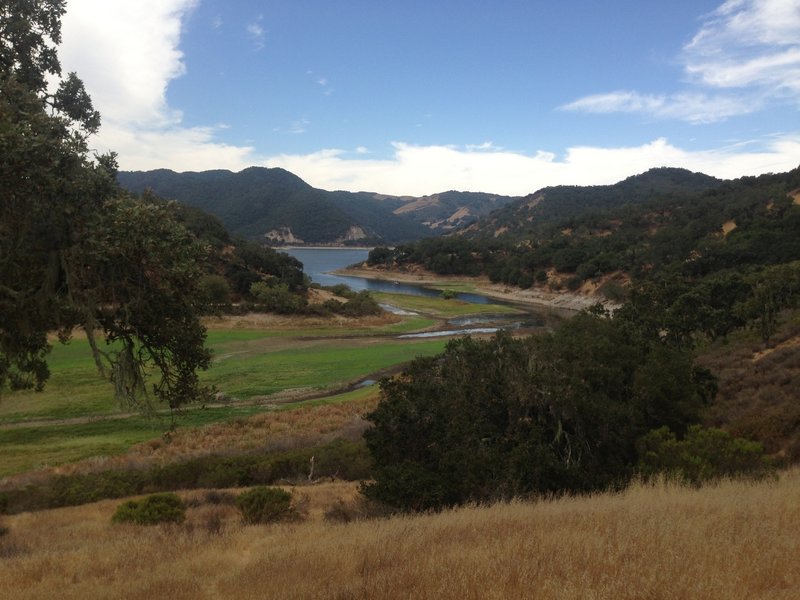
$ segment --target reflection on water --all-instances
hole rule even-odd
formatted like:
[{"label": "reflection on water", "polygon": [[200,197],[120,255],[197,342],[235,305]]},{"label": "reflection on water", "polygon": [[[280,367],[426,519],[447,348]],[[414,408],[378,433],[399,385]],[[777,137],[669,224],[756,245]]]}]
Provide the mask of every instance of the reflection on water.
[{"label": "reflection on water", "polygon": [[[431,297],[440,297],[442,292],[412,284],[370,279],[358,277],[335,275],[333,271],[366,261],[369,250],[361,248],[288,248],[281,250],[300,260],[304,266],[304,271],[314,282],[324,286],[344,284],[356,291],[366,290]],[[494,333],[501,330],[545,327],[547,316],[530,312],[525,315],[492,314],[472,315],[450,319],[446,325],[451,329],[400,335],[399,338],[430,338],[460,335]],[[477,294],[458,293],[455,298],[463,301],[478,304],[496,303],[499,301]],[[389,305],[381,305],[385,310],[402,315],[412,315],[417,314]]]},{"label": "reflection on water", "polygon": [[[283,248],[279,250],[285,252],[301,261],[304,266],[304,271],[314,282],[324,286],[331,286],[339,284],[345,284],[355,291],[367,290],[371,291],[403,294],[428,297],[438,297],[442,295],[440,291],[411,284],[348,276],[334,275],[333,271],[366,261],[369,249],[352,248]],[[455,297],[463,301],[476,304],[486,304],[494,302],[489,298],[478,294],[460,293]]]},{"label": "reflection on water", "polygon": [[483,328],[469,328],[449,330],[432,331],[410,334],[404,334],[397,337],[401,339],[412,338],[433,338],[460,335],[462,335],[496,333],[502,329],[506,329],[508,327],[485,327]]}]

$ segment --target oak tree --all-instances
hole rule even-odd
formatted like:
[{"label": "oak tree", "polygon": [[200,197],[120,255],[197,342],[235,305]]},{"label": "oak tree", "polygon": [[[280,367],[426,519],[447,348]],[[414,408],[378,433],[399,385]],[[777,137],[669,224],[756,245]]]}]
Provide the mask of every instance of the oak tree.
[{"label": "oak tree", "polygon": [[205,331],[198,319],[199,297],[195,292],[205,246],[176,221],[167,205],[137,200],[122,191],[116,183],[116,155],[91,155],[86,140],[99,129],[100,119],[80,79],[73,72],[63,76],[57,53],[65,4],[63,0],[0,0],[0,388],[42,387],[49,375],[46,359],[53,333],[66,342],[77,328],[84,330],[100,370],[113,381],[118,396],[141,406],[148,406],[151,392],[174,408],[196,397],[201,391],[196,372],[209,365],[210,355],[204,347]]}]

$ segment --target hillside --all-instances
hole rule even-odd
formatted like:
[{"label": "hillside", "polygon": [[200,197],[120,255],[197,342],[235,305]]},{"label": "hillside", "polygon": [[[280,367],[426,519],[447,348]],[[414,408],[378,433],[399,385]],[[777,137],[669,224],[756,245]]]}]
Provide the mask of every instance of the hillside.
[{"label": "hillside", "polygon": [[677,168],[656,168],[611,185],[585,186],[557,186],[544,188],[523,198],[513,201],[467,228],[463,233],[466,237],[473,238],[502,236],[517,239],[540,235],[547,227],[572,218],[579,218],[587,213],[616,208],[630,204],[639,204],[658,198],[678,198],[704,192],[720,185],[723,181],[706,175]]},{"label": "hillside", "polygon": [[146,528],[109,522],[119,501],[10,516],[3,521],[9,532],[0,539],[0,586],[13,598],[58,598],[162,598],[198,600],[216,598],[359,598],[482,599],[486,598],[635,599],[701,598],[710,599],[797,598],[800,582],[796,557],[800,500],[800,477],[795,469],[774,482],[725,482],[700,489],[670,485],[635,485],[624,492],[462,508],[441,513],[355,521],[348,523],[325,521],[323,514],[343,518],[355,495],[355,485],[340,482],[288,488],[308,515],[301,523],[244,526],[231,500],[238,490],[215,490],[181,493],[190,506],[185,524]]},{"label": "hillside", "polygon": [[315,188],[286,170],[252,167],[238,173],[222,170],[180,173],[164,169],[145,172],[120,172],[117,177],[121,185],[134,193],[140,193],[149,188],[157,195],[200,208],[218,217],[233,234],[256,240],[265,240],[276,243],[315,244],[395,244],[445,232],[468,223],[513,199],[496,195],[453,191],[421,198],[388,196],[366,192],[327,191]]},{"label": "hillside", "polygon": [[[798,202],[800,170],[721,182],[703,191],[715,179],[674,169],[657,169],[610,186],[554,188],[538,193],[539,201],[515,202],[479,221],[459,236],[426,240],[388,252],[381,251],[371,254],[371,264],[398,265],[419,264],[439,274],[487,275],[494,281],[527,288],[533,285],[576,290],[588,281],[597,281],[616,273],[622,280],[651,279],[668,273],[693,278],[703,277],[725,270],[781,264],[800,259],[800,206]],[[557,219],[562,212],[570,216]]]}]

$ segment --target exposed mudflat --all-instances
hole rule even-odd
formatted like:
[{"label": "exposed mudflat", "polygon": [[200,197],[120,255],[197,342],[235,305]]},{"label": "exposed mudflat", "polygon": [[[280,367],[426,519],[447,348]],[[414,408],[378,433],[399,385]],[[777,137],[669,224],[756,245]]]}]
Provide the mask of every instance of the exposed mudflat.
[{"label": "exposed mudflat", "polygon": [[584,293],[564,291],[552,291],[541,288],[522,289],[511,286],[493,283],[486,277],[452,276],[442,276],[416,267],[413,271],[393,271],[377,268],[362,267],[338,270],[336,274],[397,282],[433,287],[463,283],[472,287],[477,293],[509,302],[549,307],[555,309],[569,311],[579,311],[594,305],[599,302],[612,309],[617,306],[596,293]]}]

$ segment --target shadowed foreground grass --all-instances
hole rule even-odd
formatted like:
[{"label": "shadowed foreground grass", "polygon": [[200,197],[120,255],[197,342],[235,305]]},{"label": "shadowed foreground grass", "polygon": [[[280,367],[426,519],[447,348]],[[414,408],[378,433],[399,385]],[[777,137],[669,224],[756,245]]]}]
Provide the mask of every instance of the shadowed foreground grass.
[{"label": "shadowed foreground grass", "polygon": [[440,514],[335,524],[322,521],[323,506],[338,497],[353,498],[354,485],[337,483],[293,489],[296,497],[304,496],[310,515],[304,523],[243,527],[230,506],[201,505],[191,509],[185,525],[162,528],[110,525],[110,517],[118,502],[110,501],[87,506],[6,517],[9,533],[0,538],[0,589],[12,598],[167,598],[173,600],[215,598],[579,598],[631,599],[635,598],[778,599],[800,598],[800,471],[793,470],[774,482],[725,482],[698,490],[668,484],[634,485],[623,493],[459,509]]}]

